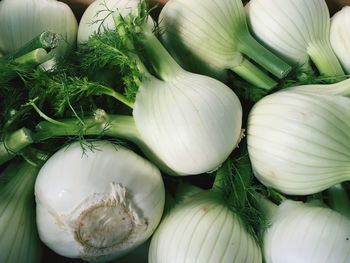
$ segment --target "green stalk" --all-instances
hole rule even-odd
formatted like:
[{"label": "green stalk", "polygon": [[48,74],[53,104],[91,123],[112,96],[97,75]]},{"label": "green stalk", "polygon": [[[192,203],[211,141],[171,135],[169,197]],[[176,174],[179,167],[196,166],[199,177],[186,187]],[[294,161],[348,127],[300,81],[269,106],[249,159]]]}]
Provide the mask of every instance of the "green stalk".
[{"label": "green stalk", "polygon": [[32,140],[31,132],[27,129],[25,127],[14,132],[9,135],[4,137],[4,139],[0,144],[0,165],[11,159],[24,148],[33,143],[33,138]]},{"label": "green stalk", "polygon": [[36,106],[35,101],[39,98],[35,98],[35,99],[29,101],[25,106],[29,106],[29,105],[33,107],[36,112],[37,112],[39,116],[49,122],[59,126],[66,126],[66,124],[58,121],[54,119],[51,118],[41,111],[37,105]]},{"label": "green stalk", "polygon": [[336,211],[350,219],[350,201],[349,196],[347,192],[341,184],[338,184],[334,186],[327,190],[328,198],[328,203],[332,209]]},{"label": "green stalk", "polygon": [[133,117],[120,115],[108,115],[102,110],[98,110],[95,115],[96,116],[82,118],[79,120],[75,119],[76,118],[59,120],[60,125],[49,121],[40,122],[37,126],[36,133],[33,134],[33,138],[35,142],[38,142],[52,138],[61,137],[74,136],[80,138],[83,136],[108,136],[116,138],[125,139],[134,143],[143,151],[145,155],[165,173],[175,175],[173,171],[152,151],[142,139],[136,127]]},{"label": "green stalk", "polygon": [[243,61],[238,65],[231,68],[231,70],[241,77],[257,87],[267,90],[271,89],[277,85],[277,82],[276,82],[267,75],[248,60],[244,58],[243,57]]},{"label": "green stalk", "polygon": [[148,61],[160,79],[166,81],[171,79],[177,76],[176,72],[182,71],[182,69],[176,62],[156,37],[146,25],[142,29],[142,36],[139,41],[142,45],[144,49],[143,50],[146,54],[147,61]]},{"label": "green stalk", "polygon": [[48,55],[47,51],[41,48],[39,48],[30,52],[15,59],[14,60],[15,63],[25,65],[30,65],[34,67],[39,65],[45,62],[51,58],[50,55]]},{"label": "green stalk", "polygon": [[238,50],[242,53],[246,55],[260,65],[265,69],[270,72],[275,76],[281,79],[285,77],[291,70],[291,66],[286,63],[258,42],[247,32],[242,32],[238,37],[239,45]]},{"label": "green stalk", "polygon": [[311,45],[308,49],[308,53],[309,55],[321,74],[327,76],[335,76],[340,77],[345,75],[345,74],[339,62],[330,45],[330,43],[318,43]]},{"label": "green stalk", "polygon": [[27,54],[34,50],[39,49],[44,49],[47,53],[58,46],[59,42],[59,35],[53,32],[48,31],[44,31],[36,37],[34,38],[22,47],[17,51],[13,53],[6,56],[5,58],[10,59],[15,59]]},{"label": "green stalk", "polygon": [[99,84],[100,91],[104,94],[112,97],[116,99],[120,102],[132,109],[133,109],[134,105],[134,102],[133,102],[126,98],[127,97],[123,95],[115,90],[111,88],[100,85]]},{"label": "green stalk", "polygon": [[[144,152],[146,156],[160,168],[164,173],[175,175],[173,171],[152,151],[142,139],[136,127],[133,117],[120,115],[108,115],[102,110],[97,110],[94,116],[91,116],[78,119],[74,118],[50,121],[50,118],[39,123],[36,128],[36,132],[32,134],[31,139],[26,141],[25,138],[18,140],[14,140],[19,145],[12,145],[12,150],[16,150],[13,153],[9,152],[5,146],[1,157],[3,161],[5,161],[11,158],[22,149],[26,146],[32,143],[36,143],[54,138],[63,137],[76,137],[80,139],[84,136],[93,136],[99,138],[102,136],[109,136],[115,138],[125,139],[134,143]],[[27,157],[29,152],[23,152],[23,157]]]},{"label": "green stalk", "polygon": [[81,124],[76,118],[68,119],[63,119],[58,122],[66,124],[64,125],[58,125],[49,121],[44,121],[39,123],[36,128],[36,133],[32,134],[35,141],[41,141],[56,137],[69,136],[84,136],[93,135],[97,136],[102,135],[125,139],[138,143],[139,139],[139,135],[132,117],[131,116],[113,115],[108,115],[100,109],[95,116],[86,117],[81,119]]},{"label": "green stalk", "polygon": [[[133,117],[120,115],[108,115],[102,110],[97,110],[94,116],[85,117],[78,120],[75,118],[65,119],[57,121],[50,118],[45,118],[46,120],[39,123],[36,127],[36,133],[31,133],[28,129],[24,128],[18,130],[8,136],[6,136],[4,142],[1,142],[0,147],[0,165],[13,157],[26,147],[32,144],[54,138],[61,137],[74,136],[78,137],[91,135],[96,136],[109,136],[129,140],[136,143],[140,141],[140,137],[134,122]],[[29,155],[28,150],[25,154]]]},{"label": "green stalk", "polygon": [[[129,37],[133,38],[133,36],[128,36],[128,34],[125,28],[125,22],[129,27],[131,23],[135,29],[134,33],[141,30],[138,26],[134,25],[132,21],[131,22],[131,17],[123,17],[119,15],[113,17],[115,26],[118,33],[118,37],[123,41],[125,46],[125,47],[130,51],[126,54],[135,61],[139,72],[145,75],[148,75],[149,73],[147,69],[140,59],[138,55],[134,52],[136,51],[133,41]],[[120,52],[117,49],[116,52]]]}]

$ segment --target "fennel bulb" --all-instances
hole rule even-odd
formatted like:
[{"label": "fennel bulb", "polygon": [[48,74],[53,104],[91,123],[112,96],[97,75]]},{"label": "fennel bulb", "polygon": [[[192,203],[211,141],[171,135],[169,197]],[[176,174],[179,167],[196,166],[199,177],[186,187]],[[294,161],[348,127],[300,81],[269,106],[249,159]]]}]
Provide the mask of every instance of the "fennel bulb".
[{"label": "fennel bulb", "polygon": [[11,162],[1,174],[0,179],[0,228],[1,239],[0,237],[0,262],[7,263],[11,263],[40,262],[41,254],[41,246],[37,231],[35,219],[35,212],[34,197],[33,193],[35,180],[41,166],[35,166],[24,161],[20,163],[16,162]]},{"label": "fennel bulb", "polygon": [[310,70],[309,56],[316,66],[321,74],[332,76],[342,76],[344,73],[339,62],[332,49],[330,42],[330,17],[327,5],[324,0],[251,0],[247,6],[248,15],[251,28],[255,35],[265,44],[298,66],[304,67],[304,70]]},{"label": "fennel bulb", "polygon": [[331,20],[330,35],[331,44],[334,51],[341,63],[347,74],[350,74],[350,16],[350,6],[345,6],[333,16]]},{"label": "fennel bulb", "polygon": [[209,77],[188,72],[182,69],[173,59],[150,31],[145,28],[141,40],[146,55],[158,76],[147,74],[145,80],[143,80],[137,93],[133,113],[135,124],[141,139],[151,151],[155,155],[159,158],[169,173],[180,175],[198,174],[214,170],[225,160],[236,146],[241,138],[242,112],[241,102],[232,90],[221,82]]},{"label": "fennel bulb", "polygon": [[247,59],[243,56],[245,55],[255,61],[268,71],[280,78],[284,77],[290,70],[290,67],[257,42],[250,34],[247,27],[245,11],[241,0],[169,0],[162,10],[159,17],[159,22],[161,30],[161,38],[165,46],[180,60],[186,61],[189,53],[212,68],[223,71],[228,69],[232,70],[246,80],[262,88],[267,89],[273,87],[276,83]]},{"label": "fennel bulb", "polygon": [[113,15],[118,14],[125,16],[132,12],[136,12],[140,1],[138,0],[96,0],[88,6],[83,15],[81,19],[79,24],[77,40],[78,44],[88,41],[89,37],[95,33],[101,33],[107,29],[114,29],[115,27],[113,17]]},{"label": "fennel bulb", "polygon": [[35,192],[37,207],[37,222],[40,238],[47,246],[62,256],[100,262],[114,259],[123,255],[140,245],[149,238],[157,226],[161,218],[164,204],[164,186],[159,170],[153,165],[133,152],[120,146],[116,146],[108,142],[100,141],[93,143],[94,150],[87,150],[83,153],[81,145],[77,142],[61,149],[50,158],[41,169],[35,184]]},{"label": "fennel bulb", "polygon": [[[44,31],[52,31],[60,35],[61,37],[59,45],[50,54],[57,58],[63,56],[75,45],[76,41],[77,27],[78,27],[76,19],[71,9],[64,3],[54,0],[4,0],[0,2],[0,52],[7,54],[15,52],[25,44]],[[53,65],[54,61],[50,61],[49,63],[44,64],[44,68],[49,68]]]},{"label": "fennel bulb", "polygon": [[286,194],[299,195],[306,195],[322,191],[336,184],[350,179],[350,149],[349,145],[350,139],[349,131],[350,123],[350,79],[338,83],[329,85],[308,85],[289,88],[265,97],[256,104],[249,114],[247,128],[247,140],[249,154],[254,172],[258,179],[267,186],[272,187]]},{"label": "fennel bulb", "polygon": [[271,225],[264,234],[264,247],[263,249],[266,263],[331,263],[350,262],[350,220],[338,213],[331,210],[331,209],[293,201],[287,200],[277,207],[271,218]]},{"label": "fennel bulb", "polygon": [[170,174],[185,175],[209,172],[217,168],[229,155],[239,142],[241,135],[242,110],[240,102],[233,92],[222,83],[210,78],[185,72],[179,72],[178,77],[172,81],[164,82],[152,77],[143,83],[138,92],[133,113],[136,128],[142,141],[163,164],[163,168]]},{"label": "fennel bulb", "polygon": [[152,238],[148,258],[149,263],[170,263],[199,262],[204,263],[208,262],[223,263],[255,263],[262,262],[262,258],[260,249],[257,245],[252,237],[247,233],[239,219],[226,205],[218,192],[211,190],[195,194],[176,205],[174,209],[163,219]]}]

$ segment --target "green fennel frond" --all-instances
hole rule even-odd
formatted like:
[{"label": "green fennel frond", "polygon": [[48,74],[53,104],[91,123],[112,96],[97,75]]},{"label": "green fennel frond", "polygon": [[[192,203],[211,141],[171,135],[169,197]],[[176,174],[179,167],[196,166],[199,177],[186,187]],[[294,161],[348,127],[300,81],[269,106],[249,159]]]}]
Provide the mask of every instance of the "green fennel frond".
[{"label": "green fennel frond", "polygon": [[115,73],[115,79],[122,79],[120,84],[124,86],[124,94],[129,99],[134,99],[144,75],[139,69],[137,62],[133,56],[130,55],[136,52],[128,47],[124,46],[123,42],[118,37],[116,30],[109,30],[100,34],[96,34],[90,37],[89,41],[81,46],[78,51],[80,59],[80,65],[83,71],[89,71],[98,72],[107,69],[113,70]]},{"label": "green fennel frond", "polygon": [[31,76],[30,83],[31,86],[29,99],[38,98],[36,102],[39,107],[41,108],[45,106],[45,108],[51,109],[51,114],[55,116],[76,116],[77,114],[76,109],[80,109],[84,112],[90,112],[97,108],[93,96],[97,96],[96,100],[100,100],[104,106],[108,104],[106,98],[99,95],[106,95],[111,96],[118,92],[113,89],[105,86],[99,83],[91,81],[85,76],[79,76],[69,75],[65,72],[54,72],[49,74],[38,71]]},{"label": "green fennel frond", "polygon": [[28,88],[25,84],[26,79],[31,75],[34,70],[32,66],[26,65],[17,64],[11,60],[0,58],[0,133],[2,133],[1,129],[2,130],[9,127],[10,119],[12,124],[14,119],[19,120],[24,119],[24,113],[26,111],[21,108],[22,104],[26,102],[28,95]]},{"label": "green fennel frond", "polygon": [[229,85],[237,95],[239,97],[242,99],[247,101],[247,103],[254,103],[261,99],[263,97],[269,93],[266,89],[262,89],[258,87],[256,87],[249,83],[243,80],[238,78],[237,76],[231,75],[230,74]]},{"label": "green fennel frond", "polygon": [[0,94],[3,95],[3,93],[7,92],[7,88],[8,89],[12,88],[13,84],[13,82],[11,82],[17,79],[24,81],[35,69],[32,65],[22,64],[17,63],[10,59],[0,58]]},{"label": "green fennel frond", "polygon": [[[99,12],[105,12],[107,18],[113,14],[116,28],[112,30],[104,28],[93,35],[89,39],[86,43],[81,45],[78,50],[78,56],[80,59],[80,65],[83,71],[89,71],[98,72],[107,69],[114,70],[117,77],[121,78],[124,89],[124,95],[130,100],[134,100],[138,89],[145,75],[145,69],[143,64],[140,60],[140,55],[143,49],[137,46],[137,38],[139,37],[141,28],[147,21],[149,12],[144,1],[140,1],[137,14],[131,12],[128,16],[123,16],[109,9],[104,2],[104,8]],[[102,28],[102,24],[106,18],[102,18],[92,22],[99,24]]]},{"label": "green fennel frond", "polygon": [[[267,218],[264,214],[259,202],[259,197],[257,194],[258,186],[254,185],[253,180],[253,175],[248,153],[246,149],[241,149],[238,157],[234,159],[228,159],[217,172],[216,177],[220,178],[219,187],[223,193],[227,205],[234,213],[238,215],[247,230],[261,246],[262,243],[262,234],[264,229],[266,229],[268,222]],[[216,184],[216,180],[214,184]]]},{"label": "green fennel frond", "polygon": [[[103,9],[98,10],[94,16],[94,18],[92,22],[90,23],[91,25],[96,24],[98,25],[98,28],[97,33],[101,33],[103,28],[105,31],[104,23],[109,17],[113,15],[114,11],[108,7],[108,6],[105,0],[99,4],[102,8]],[[97,18],[103,13],[107,13],[104,17],[100,18]]]},{"label": "green fennel frond", "polygon": [[296,68],[285,78],[279,81],[278,85],[274,88],[268,91],[259,88],[251,85],[251,84],[244,81],[235,76],[231,75],[229,84],[233,89],[238,96],[245,101],[245,105],[249,105],[256,102],[262,98],[267,95],[278,91],[286,88],[304,85],[315,84],[330,84],[338,82],[350,77],[350,75],[332,76],[318,75],[317,71],[313,69],[306,71],[301,68]]},{"label": "green fennel frond", "polygon": [[332,84],[343,80],[349,77],[350,77],[350,75],[329,76],[323,75],[318,73],[317,69],[313,68],[306,70],[302,67],[304,66],[300,66],[296,68],[285,78],[286,79],[281,80],[277,87],[274,90],[274,92],[280,90],[291,87],[306,85],[327,84]]}]

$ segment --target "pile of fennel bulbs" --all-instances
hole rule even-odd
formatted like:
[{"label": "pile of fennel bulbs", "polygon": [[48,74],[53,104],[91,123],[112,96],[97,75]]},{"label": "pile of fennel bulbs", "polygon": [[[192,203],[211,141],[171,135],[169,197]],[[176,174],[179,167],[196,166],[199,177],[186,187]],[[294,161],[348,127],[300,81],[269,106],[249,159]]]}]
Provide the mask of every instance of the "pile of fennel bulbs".
[{"label": "pile of fennel bulbs", "polygon": [[[350,144],[350,82],[344,72],[349,73],[350,49],[349,7],[345,7],[331,18],[325,0],[251,0],[245,8],[241,0],[168,0],[162,9],[149,10],[144,0],[96,0],[86,10],[78,24],[69,6],[55,0],[2,0],[0,4],[0,110],[0,164],[0,234],[4,237],[0,244],[0,262],[47,262],[54,258],[61,262],[70,262],[75,259],[91,262],[210,263],[327,263],[350,262],[350,202],[349,198]],[[39,37],[45,32],[57,33],[59,40],[45,57]]]}]

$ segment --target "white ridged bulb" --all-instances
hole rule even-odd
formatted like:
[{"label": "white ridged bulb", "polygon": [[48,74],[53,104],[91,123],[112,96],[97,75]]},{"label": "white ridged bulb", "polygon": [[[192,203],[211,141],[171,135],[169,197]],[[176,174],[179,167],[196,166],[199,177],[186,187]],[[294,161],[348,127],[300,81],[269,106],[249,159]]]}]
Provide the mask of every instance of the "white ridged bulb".
[{"label": "white ridged bulb", "polygon": [[330,38],[333,49],[341,63],[346,73],[350,75],[350,6],[345,6],[332,17],[331,21]]},{"label": "white ridged bulb", "polygon": [[251,28],[255,35],[264,43],[269,47],[298,66],[304,66],[308,69],[309,56],[322,74],[329,75],[342,75],[343,73],[340,65],[336,57],[331,48],[329,30],[330,32],[330,17],[328,8],[326,2],[322,0],[251,0],[247,6],[247,11]]},{"label": "white ridged bulb", "polygon": [[104,262],[121,256],[138,246],[151,236],[161,219],[164,203],[164,186],[159,170],[153,165],[133,152],[120,146],[116,146],[107,142],[100,141],[92,143],[96,149],[92,151],[88,149],[83,153],[80,144],[76,142],[58,151],[47,161],[40,171],[35,184],[35,192],[37,207],[37,224],[41,240],[51,249],[62,256],[73,258],[81,258],[88,261]]},{"label": "white ridged bulb", "polygon": [[0,193],[0,254],[0,262],[8,263],[37,262],[41,262],[42,252],[42,246],[36,228],[34,198],[33,193],[35,180],[40,168],[40,165],[35,166],[24,161],[21,164],[15,161],[8,164],[6,168],[1,172]]},{"label": "white ridged bulb", "polygon": [[256,104],[249,114],[247,128],[247,140],[249,154],[254,172],[258,179],[267,186],[272,187],[284,193],[294,195],[306,195],[322,191],[340,182],[350,180],[350,135],[349,131],[350,123],[350,79],[331,85],[309,85],[296,87],[284,90],[265,97]]},{"label": "white ridged bulb", "polygon": [[237,145],[241,137],[242,109],[239,99],[231,89],[219,81],[208,77],[187,72],[180,69],[175,76],[166,81],[159,80],[151,76],[144,80],[137,94],[133,114],[136,126],[140,134],[142,140],[156,157],[161,161],[162,168],[169,173],[180,175],[198,174],[212,171],[222,164]]},{"label": "white ridged bulb", "polygon": [[271,226],[264,235],[264,254],[266,263],[345,263],[350,262],[350,220],[338,213],[328,208],[318,207],[288,200],[284,202],[277,208],[277,213],[272,217]]},{"label": "white ridged bulb", "polygon": [[17,50],[29,41],[44,31],[49,30],[61,35],[62,38],[57,49],[53,50],[56,56],[62,56],[75,45],[78,25],[75,17],[69,6],[64,3],[54,0],[4,0],[0,2],[0,51],[5,54],[13,52]]},{"label": "white ridged bulb", "polygon": [[237,36],[240,31],[247,30],[246,20],[243,5],[240,0],[197,0],[171,0],[165,5],[160,14],[159,19],[160,26],[163,30],[162,31],[161,37],[166,47],[182,60],[185,60],[188,53],[194,54],[199,59],[214,68],[223,70],[232,68],[232,66],[238,64],[243,60],[242,55],[238,49],[238,45]]},{"label": "white ridged bulb", "polygon": [[209,263],[213,262],[218,263],[262,263],[262,258],[260,249],[251,236],[247,233],[239,219],[225,204],[219,195],[213,191],[195,194],[176,206],[162,221],[152,238],[149,254],[148,263],[177,263],[192,262]]}]

